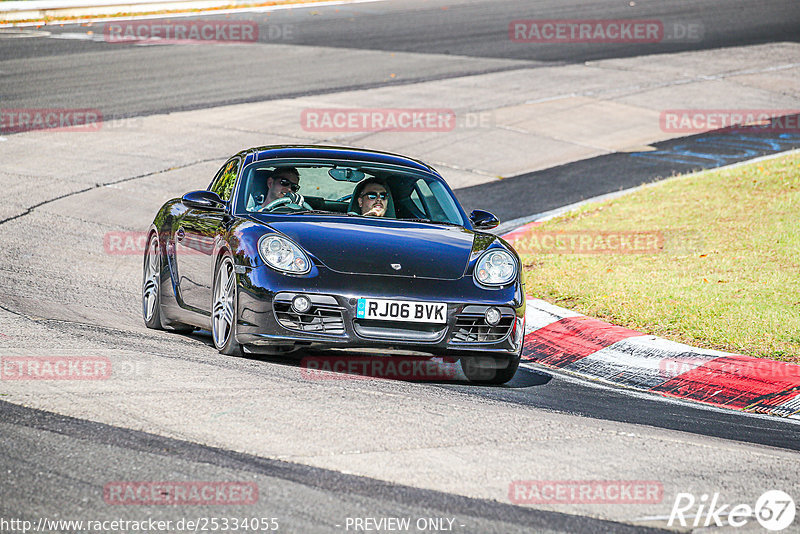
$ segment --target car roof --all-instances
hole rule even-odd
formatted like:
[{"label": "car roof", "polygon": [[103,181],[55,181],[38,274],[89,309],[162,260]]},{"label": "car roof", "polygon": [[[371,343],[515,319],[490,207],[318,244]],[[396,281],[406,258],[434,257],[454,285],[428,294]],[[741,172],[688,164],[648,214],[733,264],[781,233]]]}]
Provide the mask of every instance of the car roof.
[{"label": "car roof", "polygon": [[418,160],[395,154],[385,152],[348,147],[309,145],[272,145],[252,148],[241,152],[242,157],[256,151],[254,161],[263,161],[271,159],[326,159],[351,160],[363,162],[385,164],[402,166],[424,171],[439,176],[434,169]]}]

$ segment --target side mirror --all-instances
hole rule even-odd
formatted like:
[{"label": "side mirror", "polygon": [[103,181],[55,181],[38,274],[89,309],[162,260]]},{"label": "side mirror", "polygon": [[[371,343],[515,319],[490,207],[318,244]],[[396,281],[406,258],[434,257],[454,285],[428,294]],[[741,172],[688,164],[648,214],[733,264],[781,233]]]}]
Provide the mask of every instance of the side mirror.
[{"label": "side mirror", "polygon": [[469,218],[475,228],[481,230],[486,230],[494,228],[499,225],[499,221],[497,217],[487,211],[476,209],[470,214]]},{"label": "side mirror", "polygon": [[205,190],[200,190],[187,193],[182,197],[183,204],[189,207],[217,211],[224,211],[226,204],[216,193]]}]

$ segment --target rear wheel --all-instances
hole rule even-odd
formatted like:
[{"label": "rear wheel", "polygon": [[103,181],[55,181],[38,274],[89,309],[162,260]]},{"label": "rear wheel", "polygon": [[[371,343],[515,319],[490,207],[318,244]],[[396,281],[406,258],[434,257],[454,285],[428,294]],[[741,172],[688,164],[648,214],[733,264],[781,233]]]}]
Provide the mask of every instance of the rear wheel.
[{"label": "rear wheel", "polygon": [[171,323],[161,314],[161,261],[162,255],[157,233],[153,233],[150,237],[145,253],[143,273],[142,302],[143,319],[147,328],[162,330],[166,329],[179,333],[191,333],[195,327],[178,323]]},{"label": "rear wheel", "polygon": [[214,297],[212,311],[212,335],[215,346],[222,354],[239,356],[243,355],[242,348],[236,340],[237,308],[237,287],[233,261],[229,254],[225,254],[218,263],[215,271],[213,293]]},{"label": "rear wheel", "polygon": [[142,308],[145,325],[149,328],[156,329],[163,329],[161,322],[160,303],[160,284],[161,258],[158,240],[158,235],[154,233],[150,238],[145,253],[143,273],[142,300]]},{"label": "rear wheel", "polygon": [[520,355],[508,356],[480,355],[482,356],[465,357],[460,360],[463,373],[469,381],[476,384],[493,385],[503,384],[511,380],[514,376],[518,368],[520,361]]}]

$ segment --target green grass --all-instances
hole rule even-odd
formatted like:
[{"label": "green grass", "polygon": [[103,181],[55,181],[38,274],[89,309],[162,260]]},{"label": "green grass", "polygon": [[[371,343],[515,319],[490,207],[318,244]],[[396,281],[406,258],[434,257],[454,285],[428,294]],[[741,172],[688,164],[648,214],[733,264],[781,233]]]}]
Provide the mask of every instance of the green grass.
[{"label": "green grass", "polygon": [[[687,175],[642,188],[631,194],[589,206],[543,224],[514,244],[522,257],[527,294],[561,305],[582,313],[651,334],[702,347],[800,363],[800,157],[797,153],[732,169]],[[626,231],[657,232],[664,240],[644,253],[610,253],[602,249],[597,253],[545,253],[531,246],[542,242],[541,232],[588,235]]]}]

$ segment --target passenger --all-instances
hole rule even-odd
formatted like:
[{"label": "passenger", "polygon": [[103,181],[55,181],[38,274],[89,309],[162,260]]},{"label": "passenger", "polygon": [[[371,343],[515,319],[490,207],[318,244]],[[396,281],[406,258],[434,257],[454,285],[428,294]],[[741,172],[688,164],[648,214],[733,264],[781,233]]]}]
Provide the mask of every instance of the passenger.
[{"label": "passenger", "polygon": [[362,215],[369,216],[382,217],[386,215],[388,205],[391,199],[388,189],[383,181],[377,178],[368,178],[357,185],[356,190],[360,190],[357,201]]}]

